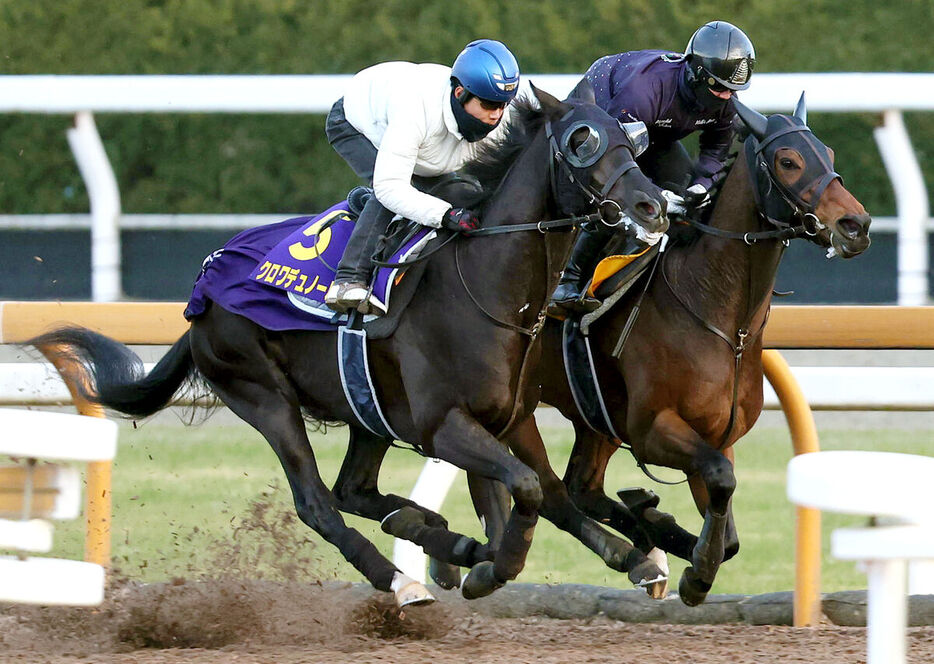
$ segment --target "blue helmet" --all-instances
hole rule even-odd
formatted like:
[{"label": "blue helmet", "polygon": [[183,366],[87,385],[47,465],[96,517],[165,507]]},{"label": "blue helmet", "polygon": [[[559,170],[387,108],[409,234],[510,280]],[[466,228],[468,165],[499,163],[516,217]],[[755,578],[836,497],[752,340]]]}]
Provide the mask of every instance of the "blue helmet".
[{"label": "blue helmet", "polygon": [[516,96],[520,75],[516,59],[504,44],[495,40],[481,39],[469,43],[454,61],[451,74],[467,92],[482,99],[507,103]]}]

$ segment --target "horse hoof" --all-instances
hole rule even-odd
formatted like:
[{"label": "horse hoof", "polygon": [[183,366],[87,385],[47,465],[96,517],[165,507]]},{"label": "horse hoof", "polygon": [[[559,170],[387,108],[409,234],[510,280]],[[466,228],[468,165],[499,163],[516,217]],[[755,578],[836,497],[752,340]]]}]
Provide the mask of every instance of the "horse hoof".
[{"label": "horse hoof", "polygon": [[664,580],[648,583],[643,586],[649,596],[653,599],[663,599],[668,595],[669,587],[668,576],[670,572],[666,553],[659,548],[655,547],[647,554],[647,558],[658,566],[666,576]]},{"label": "horse hoof", "polygon": [[401,608],[420,605],[429,604],[435,601],[435,597],[427,590],[423,584],[405,575],[400,572],[396,572],[391,585],[397,606]]},{"label": "horse hoof", "polygon": [[685,568],[679,582],[679,596],[684,604],[688,606],[698,606],[704,602],[711,586],[700,579],[692,567]]},{"label": "horse hoof", "polygon": [[667,575],[652,561],[647,559],[637,565],[628,572],[628,577],[633,584],[638,587],[645,587],[651,584],[662,582],[667,580]]},{"label": "horse hoof", "polygon": [[433,558],[429,558],[429,575],[439,587],[448,590],[459,587],[461,582],[460,568],[456,565],[442,562]]},{"label": "horse hoof", "polygon": [[407,539],[404,534],[408,529],[425,525],[426,521],[424,513],[417,509],[409,506],[405,506],[386,515],[380,523],[381,528],[383,532],[403,539]]},{"label": "horse hoof", "polygon": [[494,573],[494,562],[485,561],[479,563],[470,569],[470,570],[464,578],[461,587],[463,597],[468,600],[475,599],[489,595],[497,589],[504,586],[506,584],[497,580]]}]

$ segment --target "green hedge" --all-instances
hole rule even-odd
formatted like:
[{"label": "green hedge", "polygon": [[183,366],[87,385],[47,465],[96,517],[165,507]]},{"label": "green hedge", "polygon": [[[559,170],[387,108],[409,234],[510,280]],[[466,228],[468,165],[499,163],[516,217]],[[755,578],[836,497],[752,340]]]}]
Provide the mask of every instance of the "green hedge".
[{"label": "green hedge", "polygon": [[[131,0],[89,3],[84,0],[0,1],[0,41],[4,74],[304,73],[351,73],[375,62],[392,59],[449,63],[466,41],[479,36],[499,38],[511,45],[526,72],[575,73],[584,71],[595,58],[615,51],[655,47],[681,49],[695,27],[719,17],[742,26],[757,45],[758,71],[920,71],[931,67],[928,27],[934,23],[934,2],[906,0],[891,5],[865,0],[822,0],[807,2],[708,0],[593,0],[585,4],[553,0],[367,1],[263,0]],[[98,115],[97,121],[117,174],[126,213],[237,212],[265,213],[319,210],[340,197],[356,179],[325,142],[322,116]],[[87,211],[87,196],[64,137],[71,118],[60,116],[0,116],[0,213]],[[811,126],[837,152],[837,165],[850,187],[874,214],[894,214],[893,197],[870,132],[878,117],[855,114],[812,114]],[[934,120],[929,113],[908,115],[909,130],[929,181],[934,175]]]}]

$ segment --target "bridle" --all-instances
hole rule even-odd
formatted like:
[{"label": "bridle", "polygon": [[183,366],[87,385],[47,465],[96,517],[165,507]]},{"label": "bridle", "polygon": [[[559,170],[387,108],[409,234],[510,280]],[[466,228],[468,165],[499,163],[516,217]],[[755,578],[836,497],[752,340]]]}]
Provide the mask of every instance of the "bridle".
[{"label": "bridle", "polygon": [[[574,122],[562,131],[561,143],[565,150],[560,148],[550,119],[545,124],[546,136],[549,142],[551,155],[549,173],[550,184],[553,198],[566,214],[568,207],[562,204],[558,191],[559,175],[563,176],[585,196],[588,207],[597,207],[600,212],[600,220],[606,225],[612,227],[618,226],[625,218],[622,208],[617,202],[606,197],[620,179],[632,170],[638,168],[631,148],[623,144],[630,157],[625,160],[611,173],[603,187],[598,190],[588,182],[582,182],[574,173],[572,168],[589,168],[602,158],[609,148],[609,143],[603,130],[583,121]],[[572,153],[566,154],[570,147],[570,137],[576,130],[587,128],[590,132],[588,139],[594,135],[599,137],[598,147],[584,159]]]},{"label": "bridle", "polygon": [[[746,140],[744,146],[756,203],[756,208],[762,218],[778,228],[787,227],[799,229],[799,235],[814,236],[827,227],[820,220],[815,211],[826,188],[836,179],[843,183],[843,178],[831,168],[826,168],[820,173],[809,179],[803,177],[791,186],[785,185],[775,175],[773,165],[765,152],[779,138],[793,134],[800,135],[803,143],[808,146],[818,162],[824,161],[808,137],[813,137],[810,127],[792,124],[765,136],[761,142],[751,134]],[[768,198],[774,191],[786,207],[770,215]],[[809,200],[805,200],[804,195],[810,193]]]},{"label": "bridle", "polygon": [[[691,225],[705,233],[729,239],[740,239],[750,246],[760,240],[771,239],[780,240],[784,248],[792,238],[804,236],[813,237],[826,228],[815,213],[821,197],[832,181],[843,178],[831,168],[800,186],[787,187],[776,177],[769,159],[765,155],[765,150],[778,138],[794,133],[812,133],[804,124],[785,127],[758,141],[754,135],[747,136],[744,146],[757,215],[776,228],[772,230],[753,233],[736,233],[713,228],[690,219]],[[749,287],[750,300],[747,304],[747,318],[738,328],[734,337],[714,326],[692,309],[671,283],[663,264],[661,271],[665,284],[676,300],[701,326],[721,339],[729,346],[734,356],[732,400],[728,423],[720,442],[721,447],[727,442],[735,423],[741,365],[744,352],[763,331],[768,320],[769,310],[756,330],[750,331],[751,321],[769,294],[759,303],[753,302],[752,283]],[[775,192],[785,207],[781,219],[765,211],[776,201]],[[813,191],[809,202],[802,196]],[[780,252],[775,265],[782,259]]]}]

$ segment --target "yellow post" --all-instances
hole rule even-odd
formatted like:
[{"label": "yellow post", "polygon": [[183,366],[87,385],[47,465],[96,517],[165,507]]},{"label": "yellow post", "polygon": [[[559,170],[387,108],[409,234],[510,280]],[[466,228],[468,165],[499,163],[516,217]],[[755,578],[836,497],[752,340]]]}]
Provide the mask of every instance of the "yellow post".
[{"label": "yellow post", "polygon": [[[821,545],[820,511],[811,508],[796,507],[796,533],[795,556],[796,563],[794,601],[794,626],[817,626],[821,617],[820,588]],[[764,372],[779,399],[789,425],[795,455],[819,451],[819,443],[816,427],[811,409],[804,396],[786,361],[777,350],[764,350],[762,356]]]},{"label": "yellow post", "polygon": [[[85,561],[98,564],[106,568],[110,567],[111,539],[112,490],[111,484],[112,466],[111,461],[100,461],[87,463],[86,475],[87,489],[85,516],[86,520],[85,553]],[[83,370],[67,357],[56,353],[54,349],[42,349],[47,359],[56,367],[69,390],[77,410],[82,415],[97,417],[105,417],[102,407],[85,399],[77,386],[87,380]]]}]

